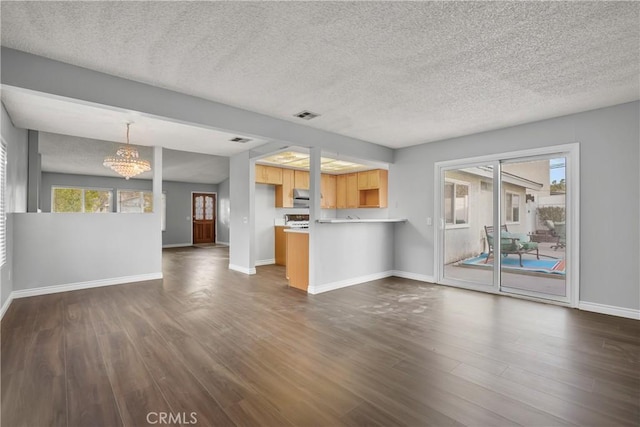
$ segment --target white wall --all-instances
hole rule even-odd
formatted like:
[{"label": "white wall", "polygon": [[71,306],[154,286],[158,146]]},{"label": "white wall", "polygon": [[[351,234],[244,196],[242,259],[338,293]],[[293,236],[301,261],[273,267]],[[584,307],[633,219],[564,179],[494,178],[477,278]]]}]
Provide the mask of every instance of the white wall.
[{"label": "white wall", "polygon": [[90,215],[84,214],[23,213],[14,215],[14,291],[111,279],[155,274],[160,275],[162,271],[161,258],[158,254],[161,243],[159,213],[149,214],[100,214]]},{"label": "white wall", "polygon": [[13,264],[14,260],[13,249],[14,235],[13,231],[14,213],[21,212],[26,212],[27,202],[27,177],[28,167],[27,142],[28,138],[26,130],[14,127],[3,104],[2,104],[0,122],[0,126],[2,137],[7,146],[7,178],[5,199],[7,216],[6,233],[7,240],[6,245],[7,258],[5,263],[0,269],[0,307],[3,307],[13,290],[14,284]]},{"label": "white wall", "polygon": [[640,194],[639,155],[640,136],[639,131],[640,103],[634,102],[611,107],[464,137],[430,143],[398,150],[390,170],[390,215],[394,217],[408,217],[409,224],[395,226],[395,269],[428,277],[433,275],[434,248],[433,243],[435,228],[427,225],[426,217],[434,217],[434,162],[576,142],[580,143],[581,192],[580,197],[580,238],[581,244],[580,301],[640,310],[639,262],[640,256],[639,198]]}]

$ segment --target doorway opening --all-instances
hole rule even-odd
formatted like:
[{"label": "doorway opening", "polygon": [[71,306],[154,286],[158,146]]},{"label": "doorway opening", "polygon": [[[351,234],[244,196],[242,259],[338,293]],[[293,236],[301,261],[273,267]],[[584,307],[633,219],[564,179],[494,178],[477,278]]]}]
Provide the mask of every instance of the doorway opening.
[{"label": "doorway opening", "polygon": [[578,144],[565,145],[478,158],[436,163],[436,218],[440,218],[440,226],[436,233],[436,277],[438,283],[490,292],[516,295],[554,301],[576,306],[578,298],[578,185]]},{"label": "doorway opening", "polygon": [[215,244],[216,238],[215,230],[216,214],[216,193],[192,193],[192,245],[211,245]]}]

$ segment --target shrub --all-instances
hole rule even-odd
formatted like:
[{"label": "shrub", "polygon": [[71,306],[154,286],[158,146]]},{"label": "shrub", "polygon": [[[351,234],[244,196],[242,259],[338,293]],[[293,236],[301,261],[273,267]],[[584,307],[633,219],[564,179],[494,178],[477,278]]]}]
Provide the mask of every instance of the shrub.
[{"label": "shrub", "polygon": [[565,222],[565,208],[558,206],[547,206],[545,207],[541,207],[537,208],[537,212],[539,221],[543,222],[546,220],[550,220],[554,222]]}]

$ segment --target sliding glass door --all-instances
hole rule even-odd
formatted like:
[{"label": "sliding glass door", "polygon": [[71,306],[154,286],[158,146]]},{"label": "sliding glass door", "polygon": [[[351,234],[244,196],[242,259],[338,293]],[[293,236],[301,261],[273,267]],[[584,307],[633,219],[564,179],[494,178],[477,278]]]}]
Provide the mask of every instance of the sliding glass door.
[{"label": "sliding glass door", "polygon": [[572,247],[570,236],[574,226],[572,218],[576,218],[577,197],[571,197],[571,191],[577,187],[567,172],[572,156],[577,159],[577,148],[572,143],[568,152],[546,149],[547,153],[527,155],[506,154],[483,161],[476,159],[436,163],[437,198],[436,218],[440,219],[436,240],[437,282],[445,284],[499,293],[509,293],[563,302],[574,303],[577,293],[572,296],[569,278],[572,270],[577,281],[577,255],[572,263],[567,254],[577,254],[577,248]]},{"label": "sliding glass door", "polygon": [[494,166],[490,164],[480,164],[445,170],[443,174],[442,194],[444,226],[443,241],[444,249],[443,268],[444,278],[483,285],[493,286],[493,270],[483,255],[487,250],[487,242],[483,234],[484,226],[493,224],[493,183]]},{"label": "sliding glass door", "polygon": [[566,232],[566,187],[568,183],[566,175],[566,157],[558,154],[530,160],[505,161],[501,163],[501,218],[500,222],[503,236],[501,240],[501,291],[562,301],[568,298],[566,276],[567,264],[565,254],[567,249]]}]

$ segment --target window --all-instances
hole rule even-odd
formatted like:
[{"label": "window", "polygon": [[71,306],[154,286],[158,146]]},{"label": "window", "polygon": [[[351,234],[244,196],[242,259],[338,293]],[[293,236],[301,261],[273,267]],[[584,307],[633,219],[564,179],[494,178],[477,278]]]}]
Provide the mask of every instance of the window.
[{"label": "window", "polygon": [[0,266],[5,265],[7,252],[6,251],[6,204],[6,177],[7,155],[7,151],[4,143],[0,142]]},{"label": "window", "polygon": [[52,187],[52,212],[61,213],[106,213],[111,212],[112,191],[108,189],[76,188],[60,187]]},{"label": "window", "polygon": [[153,193],[148,191],[124,190],[118,190],[117,195],[117,211],[121,213],[153,213]]},{"label": "window", "polygon": [[507,192],[506,195],[506,222],[515,223],[519,223],[520,215],[520,195],[518,194]]},{"label": "window", "polygon": [[450,181],[446,181],[444,191],[445,223],[452,226],[457,225],[467,225],[469,221],[469,185],[466,183]]}]

